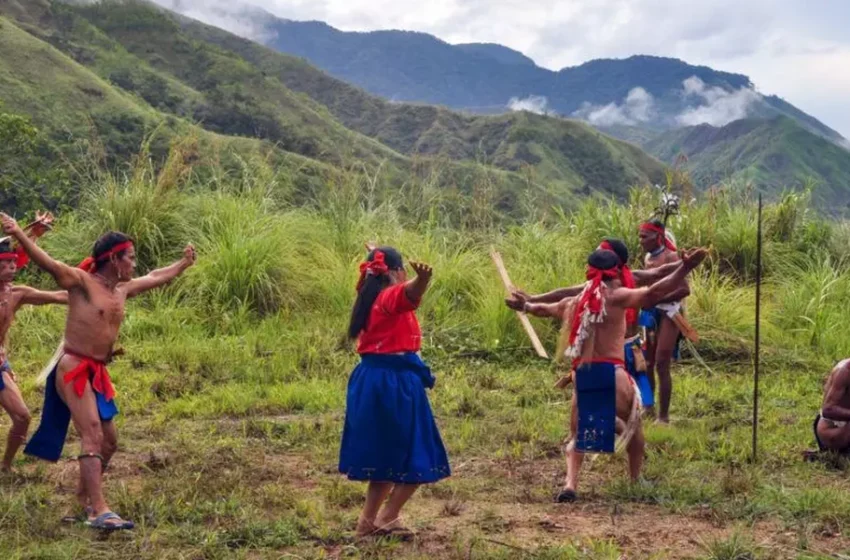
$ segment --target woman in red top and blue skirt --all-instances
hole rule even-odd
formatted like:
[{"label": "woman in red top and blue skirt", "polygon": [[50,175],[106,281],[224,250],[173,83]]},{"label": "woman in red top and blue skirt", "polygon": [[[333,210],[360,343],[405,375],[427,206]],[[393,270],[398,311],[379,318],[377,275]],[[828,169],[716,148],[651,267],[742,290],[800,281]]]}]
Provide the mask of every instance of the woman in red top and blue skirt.
[{"label": "woman in red top and blue skirt", "polygon": [[357,535],[393,535],[408,539],[414,535],[399,520],[400,511],[421,484],[433,483],[451,475],[447,455],[425,391],[433,387],[435,379],[418,354],[421,347],[421,332],[415,313],[431,279],[432,269],[424,264],[410,263],[417,276],[408,282],[401,254],[390,246],[372,250],[361,267],[361,274],[348,332],[350,338],[357,338],[361,361],[352,373],[348,384],[345,421],[340,452],[339,471],[352,480],[369,482],[365,504],[356,528]]}]

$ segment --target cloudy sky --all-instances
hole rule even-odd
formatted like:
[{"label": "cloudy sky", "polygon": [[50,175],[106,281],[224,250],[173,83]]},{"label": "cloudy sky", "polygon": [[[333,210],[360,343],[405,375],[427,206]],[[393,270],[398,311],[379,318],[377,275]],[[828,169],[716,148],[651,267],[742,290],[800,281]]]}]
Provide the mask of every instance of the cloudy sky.
[{"label": "cloudy sky", "polygon": [[626,57],[636,53],[677,57],[693,64],[704,64],[716,69],[748,74],[762,94],[777,94],[850,138],[850,111],[846,105],[850,97],[850,2],[843,0],[718,0],[695,2],[676,2],[668,0],[438,0],[418,1],[396,0],[155,0],[166,5],[176,1],[191,5],[193,12],[205,12],[214,4],[231,7],[239,2],[257,5],[281,17],[299,20],[320,20],[346,31],[401,29],[428,32],[450,43],[473,42],[498,42],[527,54],[543,67],[558,69],[602,57]]}]

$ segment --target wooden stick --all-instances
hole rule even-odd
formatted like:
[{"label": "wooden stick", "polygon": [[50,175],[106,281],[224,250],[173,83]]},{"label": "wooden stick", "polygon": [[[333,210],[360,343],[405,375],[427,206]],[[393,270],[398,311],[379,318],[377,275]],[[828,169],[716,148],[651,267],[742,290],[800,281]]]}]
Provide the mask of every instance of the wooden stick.
[{"label": "wooden stick", "polygon": [[697,332],[690,324],[680,312],[677,312],[672,318],[672,320],[676,325],[684,336],[693,343],[699,343],[699,336]]},{"label": "wooden stick", "polygon": [[[517,315],[533,346],[538,356],[548,360],[548,355],[538,337],[530,321],[524,312],[516,311]],[[494,250],[491,250],[491,257],[497,269],[509,296],[514,288],[510,280],[500,254]]]},{"label": "wooden stick", "polygon": [[752,443],[752,463],[757,462],[758,440],[758,417],[759,395],[760,351],[760,315],[762,256],[762,195],[759,193],[758,201],[757,230],[756,284],[755,319],[754,377],[753,394],[753,420]]}]

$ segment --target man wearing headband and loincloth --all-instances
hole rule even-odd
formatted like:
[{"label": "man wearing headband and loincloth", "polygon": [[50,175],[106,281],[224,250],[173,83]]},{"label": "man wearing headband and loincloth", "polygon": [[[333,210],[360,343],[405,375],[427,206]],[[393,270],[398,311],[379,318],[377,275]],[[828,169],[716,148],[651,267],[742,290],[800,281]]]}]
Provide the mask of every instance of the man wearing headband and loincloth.
[{"label": "man wearing headband and loincloth", "polygon": [[567,324],[568,342],[563,356],[572,362],[574,388],[571,415],[571,440],[566,448],[567,462],[566,484],[556,499],[560,502],[575,501],[579,473],[584,453],[610,453],[615,451],[615,435],[621,435],[617,447],[627,449],[630,475],[633,482],[639,478],[644,455],[644,442],[640,418],[640,398],[634,382],[625,369],[624,345],[627,310],[651,306],[669,297],[689,272],[705,258],[705,250],[690,251],[672,273],[649,287],[632,289],[623,287],[620,277],[620,258],[612,251],[598,249],[589,255],[586,275],[587,281],[579,296],[550,304],[524,303],[524,311],[537,316],[562,318]]},{"label": "man wearing headband and loincloth", "polygon": [[117,448],[117,435],[113,420],[118,411],[114,401],[115,391],[106,368],[124,316],[126,299],[166,284],[181,274],[195,262],[195,252],[191,244],[185,248],[183,258],[167,267],[156,270],[143,277],[133,279],[136,263],[136,256],[133,240],[123,233],[109,232],[96,241],[92,254],[76,269],[55,260],[28,239],[12,217],[0,213],[0,219],[5,233],[14,236],[36,264],[54,277],[60,287],[68,291],[69,308],[64,337],[64,350],[47,380],[44,405],[40,425],[25,449],[25,453],[50,461],[59,460],[66,437],[69,423],[72,419],[81,439],[79,499],[89,526],[103,530],[132,529],[133,523],[122,519],[107,506],[102,489],[102,473]]},{"label": "man wearing headband and loincloth", "polygon": [[[654,392],[656,385],[655,374],[657,369],[659,404],[658,422],[669,423],[669,411],[672,392],[671,364],[674,359],[678,359],[681,331],[672,318],[681,311],[683,300],[691,293],[686,279],[660,304],[641,310],[639,323],[646,331],[646,351],[647,373]],[[651,220],[640,225],[639,237],[641,246],[646,252],[644,268],[650,270],[678,263],[680,259],[675,245],[667,234],[664,224],[658,220]]]},{"label": "man wearing headband and loincloth", "polygon": [[[31,418],[29,411],[24,401],[8,358],[6,346],[7,336],[18,310],[24,305],[67,304],[68,296],[66,291],[50,292],[41,291],[27,286],[13,284],[16,273],[26,265],[29,259],[21,247],[13,248],[10,238],[0,239],[0,406],[9,414],[12,424],[8,434],[5,452],[0,467],[0,471],[7,472],[11,470],[12,462],[20,446],[25,442]],[[33,241],[48,230],[53,216],[37,214],[37,220],[27,228],[26,233]]]},{"label": "man wearing headband and loincloth", "polygon": [[[627,326],[624,351],[627,372],[635,379],[640,392],[642,406],[649,416],[654,415],[654,396],[652,386],[648,378],[646,362],[643,351],[637,309],[627,309],[625,316]],[[630,288],[648,286],[674,272],[679,263],[674,263],[648,270],[631,270],[629,266],[629,250],[622,240],[614,238],[604,238],[598,249],[613,251],[618,256],[619,262],[619,278],[623,287]],[[521,311],[525,302],[532,303],[555,303],[569,297],[576,297],[584,288],[584,283],[576,286],[558,289],[539,295],[529,295],[519,290],[513,291],[510,297],[505,300],[507,306],[514,310]]]}]

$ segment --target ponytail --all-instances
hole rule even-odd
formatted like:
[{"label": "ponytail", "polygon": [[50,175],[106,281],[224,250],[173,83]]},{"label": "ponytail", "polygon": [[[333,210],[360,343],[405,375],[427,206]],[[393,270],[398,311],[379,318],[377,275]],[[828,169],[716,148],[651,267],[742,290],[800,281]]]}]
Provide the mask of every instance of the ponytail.
[{"label": "ponytail", "polygon": [[386,275],[378,276],[368,275],[364,280],[359,291],[353,307],[348,330],[348,338],[355,339],[365,329],[373,306],[379,294],[389,283],[389,279]]}]

